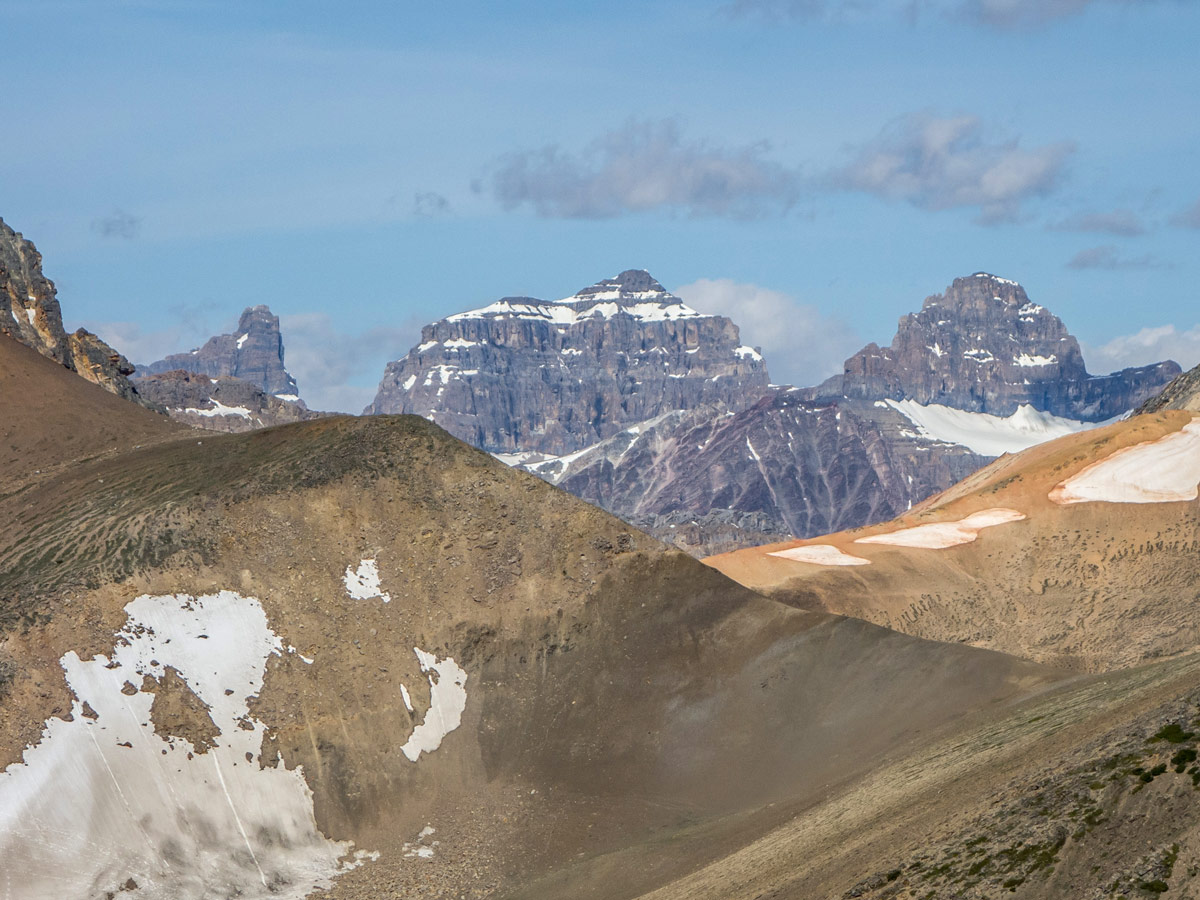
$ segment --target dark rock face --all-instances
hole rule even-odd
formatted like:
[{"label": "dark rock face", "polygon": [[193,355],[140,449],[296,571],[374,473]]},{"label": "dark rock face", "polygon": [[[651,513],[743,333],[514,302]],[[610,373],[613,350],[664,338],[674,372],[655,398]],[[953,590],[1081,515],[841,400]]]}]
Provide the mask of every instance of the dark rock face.
[{"label": "dark rock face", "polygon": [[134,369],[128,360],[95,335],[81,328],[70,335],[65,330],[55,286],[42,272],[42,257],[34,245],[0,219],[0,331],[118,396],[137,402],[144,402],[128,378]]},{"label": "dark rock face", "polygon": [[1178,376],[1158,394],[1148,400],[1135,410],[1137,414],[1157,412],[1163,410],[1187,410],[1200,412],[1200,365]]},{"label": "dark rock face", "polygon": [[231,376],[252,383],[268,394],[281,395],[286,399],[298,400],[297,383],[284,367],[284,349],[278,319],[265,304],[243,310],[235,333],[213,336],[201,347],[187,353],[173,354],[162,360],[137,368],[138,378],[178,370],[184,370],[212,377]]},{"label": "dark rock face", "polygon": [[1087,374],[1077,340],[1068,331],[1060,319],[1031,301],[1018,283],[981,272],[955,280],[944,294],[927,297],[920,312],[902,317],[890,347],[870,344],[846,361],[843,376],[822,386],[817,395],[841,395],[858,399],[911,399],[923,404],[939,404],[969,411],[1008,417],[1024,404],[1062,417],[1085,421],[1102,421],[1127,411],[1155,393],[1180,371],[1175,363],[1167,362],[1098,377]]},{"label": "dark rock face", "polygon": [[932,494],[947,488],[988,461],[963,447],[924,440],[911,433],[907,419],[893,410],[849,399],[830,404],[801,400],[797,391],[776,388],[737,414],[724,414],[713,408],[671,413],[631,428],[572,458],[527,464],[526,468],[565,489],[697,554],[705,555],[753,543],[816,535],[893,518]]},{"label": "dark rock face", "polygon": [[226,376],[213,377],[181,370],[139,378],[138,387],[143,396],[165,409],[172,420],[208,430],[224,432],[239,432],[322,417],[327,414],[308,410],[303,403],[286,400],[265,392],[256,385],[242,379]]},{"label": "dark rock face", "polygon": [[673,410],[715,405],[721,409],[742,409],[767,390],[768,378],[765,364],[757,350],[741,346],[737,327],[727,317],[703,315],[687,307],[644,271],[626,271],[561,301],[548,302],[527,298],[505,298],[485,308],[448,317],[423,329],[422,343],[401,360],[388,364],[376,397],[365,413],[414,413],[425,416],[467,442],[495,453],[536,452],[557,455],[571,453],[609,437],[630,425]]}]

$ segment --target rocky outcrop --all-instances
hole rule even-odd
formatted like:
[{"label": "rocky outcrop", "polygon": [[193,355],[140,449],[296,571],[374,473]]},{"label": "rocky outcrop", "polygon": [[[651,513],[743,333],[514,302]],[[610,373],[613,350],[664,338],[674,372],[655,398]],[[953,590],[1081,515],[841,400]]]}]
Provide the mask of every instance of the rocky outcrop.
[{"label": "rocky outcrop", "polygon": [[264,392],[294,401],[299,399],[296,381],[285,369],[283,343],[278,319],[265,304],[244,309],[235,333],[213,336],[202,346],[187,353],[173,354],[164,359],[138,368],[138,378],[178,370],[184,370],[211,377],[232,376],[257,386]]},{"label": "rocky outcrop", "polygon": [[742,409],[768,389],[766,365],[757,350],[741,345],[737,326],[726,317],[700,314],[669,293],[645,271],[626,271],[558,302],[506,297],[484,308],[454,315],[424,328],[420,345],[387,367],[375,399],[365,413],[416,413],[431,419],[457,437],[494,453],[537,452],[559,456],[585,448],[632,425],[670,411],[712,405],[721,410]]},{"label": "rocky outcrop", "polygon": [[1135,410],[1137,414],[1158,412],[1164,410],[1187,410],[1200,412],[1200,365],[1175,378],[1158,394],[1148,400]]},{"label": "rocky outcrop", "polygon": [[144,402],[128,378],[134,369],[127,359],[95,335],[81,328],[70,335],[65,330],[55,286],[42,272],[42,257],[34,245],[0,219],[0,332],[30,347],[88,380],[121,397],[137,402]]},{"label": "rocky outcrop", "polygon": [[284,399],[266,392],[251,382],[228,376],[212,377],[182,370],[176,370],[139,379],[138,386],[143,396],[165,409],[172,420],[208,430],[222,432],[243,432],[271,426],[318,418],[330,414],[311,411],[302,403]]},{"label": "rocky outcrop", "polygon": [[598,445],[565,458],[527,463],[524,467],[571,492],[699,556],[794,536],[810,536],[889,519],[966,476],[988,460],[962,447],[928,440],[915,434],[906,418],[891,408],[845,399],[836,403],[805,401],[795,389],[775,388],[743,411],[731,414],[712,408],[670,413],[621,432]]},{"label": "rocky outcrop", "polygon": [[910,399],[922,404],[938,404],[969,411],[1008,417],[1024,404],[1062,417],[1092,422],[1106,420],[1129,410],[1157,392],[1181,371],[1176,363],[1166,362],[1097,377],[1087,373],[1078,343],[1059,318],[1031,300],[1019,283],[982,272],[955,280],[945,293],[927,297],[920,312],[902,317],[892,343],[885,348],[871,343],[846,361],[843,375],[824,384],[813,396],[843,396],[859,399]]}]

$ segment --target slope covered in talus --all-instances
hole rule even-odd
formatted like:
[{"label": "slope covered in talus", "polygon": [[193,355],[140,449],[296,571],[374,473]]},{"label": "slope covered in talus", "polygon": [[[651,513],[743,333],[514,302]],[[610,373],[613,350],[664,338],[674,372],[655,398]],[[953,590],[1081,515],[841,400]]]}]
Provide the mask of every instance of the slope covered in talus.
[{"label": "slope covered in talus", "polygon": [[794,389],[773,388],[749,408],[734,413],[708,407],[669,413],[626,430],[582,452],[525,466],[528,470],[686,550],[704,555],[796,535],[814,535],[893,517],[985,464],[986,459],[961,446],[931,443],[913,431],[908,419],[894,410],[851,401],[834,404],[804,401]]},{"label": "slope covered in talus", "polygon": [[181,423],[213,431],[238,432],[317,418],[327,414],[309,410],[303,402],[283,398],[266,392],[250,381],[224,375],[213,377],[184,370],[174,370],[136,380],[142,395],[164,409],[172,419]]},{"label": "slope covered in talus", "polygon": [[464,441],[492,452],[559,455],[575,452],[637,423],[670,411],[715,404],[725,409],[741,409],[767,389],[768,375],[758,351],[741,345],[737,326],[726,317],[698,314],[644,271],[630,270],[554,302],[508,297],[483,308],[450,316],[424,328],[420,345],[387,366],[376,397],[366,413],[413,413],[428,417]]},{"label": "slope covered in talus", "polygon": [[1102,672],[1200,648],[1200,630],[1194,608],[1200,600],[1200,422],[1191,411],[1162,411],[1060,439],[999,460],[893,522],[809,540],[748,549],[711,558],[708,562],[737,581],[798,606],[852,615],[931,639],[966,642],[1062,666]]},{"label": "slope covered in talus", "polygon": [[1039,666],[971,648],[932,644],[861,622],[798,610],[761,597],[530,475],[511,470],[416,417],[341,417],[240,434],[187,437],[77,464],[53,476],[38,475],[0,504],[0,873],[7,897],[122,896],[365,897],[540,891],[541,878],[573,878],[595,860],[644,848],[655,864],[626,867],[594,888],[614,898],[653,888],[746,841],[902,745],[974,708],[1021,696],[1058,678]]},{"label": "slope covered in talus", "polygon": [[144,402],[128,378],[135,368],[122,355],[93,334],[81,328],[69,335],[65,329],[55,286],[43,273],[41,256],[34,245],[0,219],[0,333],[28,346],[83,378],[100,386],[111,393],[138,402]]},{"label": "slope covered in talus", "polygon": [[1200,412],[1200,365],[1178,376],[1164,388],[1162,392],[1144,402],[1137,410],[1138,413],[1151,413],[1169,409],[1178,409]]}]

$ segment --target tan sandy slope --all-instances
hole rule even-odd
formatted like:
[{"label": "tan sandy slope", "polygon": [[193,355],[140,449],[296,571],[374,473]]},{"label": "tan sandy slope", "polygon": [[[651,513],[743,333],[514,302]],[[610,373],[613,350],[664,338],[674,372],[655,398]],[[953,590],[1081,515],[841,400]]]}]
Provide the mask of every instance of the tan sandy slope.
[{"label": "tan sandy slope", "polygon": [[[1061,666],[1096,671],[1125,666],[1200,647],[1200,621],[1192,612],[1200,591],[1200,505],[1194,499],[1152,503],[1090,502],[1064,506],[1050,500],[1055,487],[1118,451],[1178,433],[1194,419],[1193,413],[1176,411],[1140,416],[1094,431],[1069,436],[999,460],[893,522],[805,541],[755,548],[709,558],[706,562],[743,584],[799,607],[856,616],[922,637],[986,647]],[[1014,510],[1025,519],[982,529],[974,541],[944,548],[910,547],[858,542],[920,525],[958,522],[986,510]],[[833,547],[870,564],[838,567],[800,562],[773,554],[813,545]]]}]

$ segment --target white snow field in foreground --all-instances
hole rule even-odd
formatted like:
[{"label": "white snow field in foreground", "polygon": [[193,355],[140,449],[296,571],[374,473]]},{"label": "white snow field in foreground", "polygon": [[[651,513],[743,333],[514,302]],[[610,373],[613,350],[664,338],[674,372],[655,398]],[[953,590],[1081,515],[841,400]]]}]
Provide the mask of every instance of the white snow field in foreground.
[{"label": "white snow field in foreground", "polygon": [[[85,660],[70,651],[60,660],[74,696],[71,721],[48,719],[40,741],[25,752],[24,760],[0,773],[0,896],[8,900],[53,900],[102,896],[111,891],[128,898],[302,898],[363,860],[338,865],[351,845],[328,840],[315,826],[312,795],[300,771],[258,762],[265,726],[250,713],[248,701],[261,690],[268,656],[285,653],[258,600],[225,590],[213,595],[140,596],[126,605],[127,624],[116,636],[112,655]],[[150,715],[154,693],[141,690],[144,676],[162,680],[170,666],[206,706],[219,733],[203,753],[184,738],[157,734]],[[120,890],[131,876],[138,888]]]},{"label": "white snow field in foreground", "polygon": [[779,551],[771,551],[768,555],[796,561],[828,566],[849,566],[866,565],[871,562],[866,559],[850,555],[831,545],[814,544],[797,547]]},{"label": "white snow field in foreground", "polygon": [[[446,735],[459,727],[466,702],[465,684],[468,674],[451,658],[440,660],[433,654],[414,647],[422,671],[435,673],[428,676],[430,688],[430,706],[421,722],[414,730],[401,750],[410,761],[416,762],[422,752],[430,753],[437,749]],[[405,704],[411,710],[411,702],[406,688],[402,688]]]},{"label": "white snow field in foreground", "polygon": [[1200,418],[1196,418],[1179,431],[1155,440],[1120,449],[1104,459],[1090,465],[1058,485],[1049,494],[1050,500],[1061,505],[1100,501],[1119,503],[1148,503],[1196,500],[1200,481]]},{"label": "white snow field in foreground", "polygon": [[1087,430],[1107,423],[1088,423],[1064,418],[1023,405],[1011,416],[1003,417],[960,410],[936,404],[923,405],[912,400],[897,401],[888,399],[886,403],[909,419],[916,427],[921,436],[942,442],[962,445],[983,456],[999,456],[1005,453],[1014,453],[1062,436]]},{"label": "white snow field in foreground", "polygon": [[981,529],[1026,519],[1025,515],[1016,510],[1004,508],[994,508],[975,513],[959,521],[933,523],[911,527],[884,534],[879,534],[857,539],[855,543],[870,544],[881,544],[930,549],[941,549],[975,541]]},{"label": "white snow field in foreground", "polygon": [[343,580],[347,593],[352,599],[363,600],[379,598],[385,603],[391,602],[390,594],[382,591],[376,559],[362,559],[356,571],[348,565],[345,571]]}]

